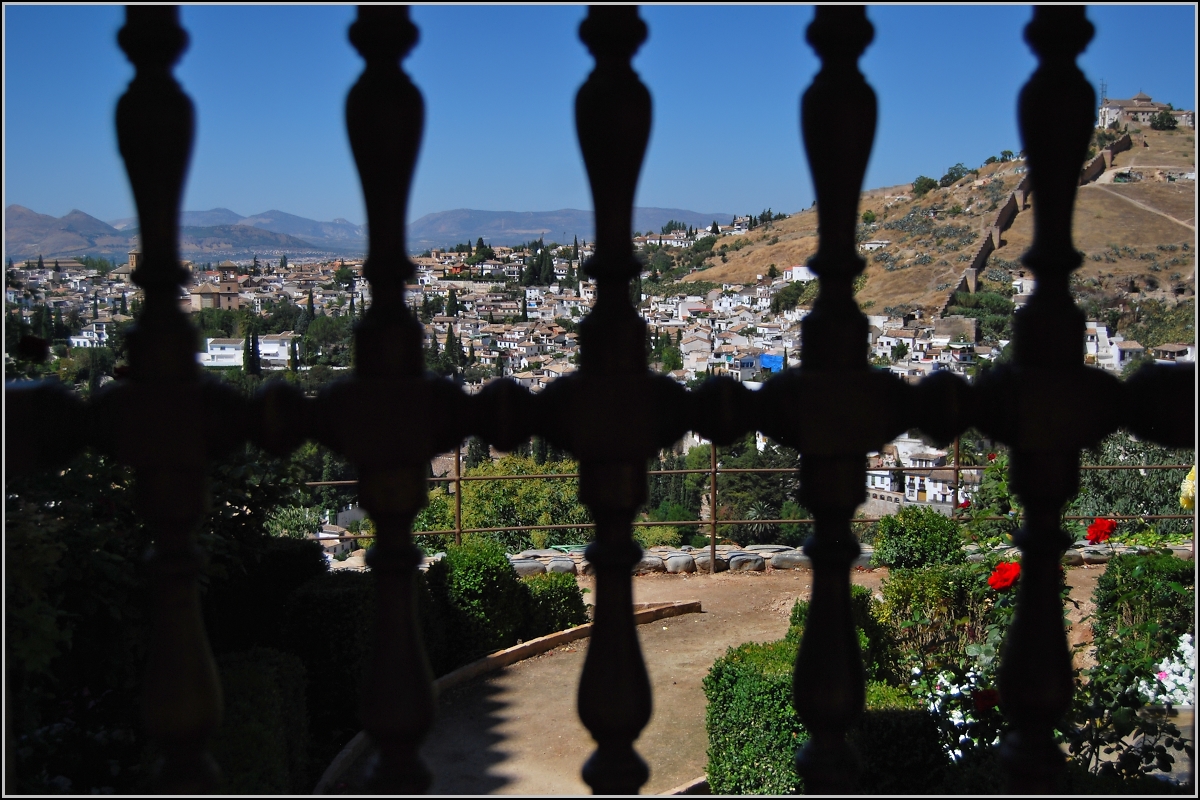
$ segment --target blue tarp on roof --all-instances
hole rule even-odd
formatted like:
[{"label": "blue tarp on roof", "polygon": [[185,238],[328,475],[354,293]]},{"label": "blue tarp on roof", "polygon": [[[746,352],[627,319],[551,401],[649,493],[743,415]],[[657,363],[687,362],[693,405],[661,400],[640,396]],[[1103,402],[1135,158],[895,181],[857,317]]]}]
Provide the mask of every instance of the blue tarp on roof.
[{"label": "blue tarp on roof", "polygon": [[761,367],[772,372],[777,372],[783,369],[783,355],[761,354],[760,359]]}]

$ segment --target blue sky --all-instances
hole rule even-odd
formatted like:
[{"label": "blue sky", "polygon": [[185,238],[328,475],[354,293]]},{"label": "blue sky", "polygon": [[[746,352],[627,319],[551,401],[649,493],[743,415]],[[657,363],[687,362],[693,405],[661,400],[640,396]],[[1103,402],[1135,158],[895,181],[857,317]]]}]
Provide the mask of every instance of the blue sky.
[{"label": "blue sky", "polygon": [[[180,16],[192,39],[175,73],[197,107],[198,129],[183,207],[192,211],[224,206],[244,215],[276,209],[320,220],[366,218],[344,128],[343,98],[363,67],[345,34],[356,13],[354,6],[217,6],[184,6]],[[594,63],[576,36],[585,6],[417,6],[411,11],[422,37],[404,65],[426,98],[426,128],[410,203],[410,219],[448,209],[539,210],[592,207],[573,127],[573,97]],[[654,99],[654,120],[636,204],[714,212],[796,211],[811,204],[814,195],[798,129],[799,98],[820,65],[803,39],[812,6],[661,5],[641,8],[651,34],[633,63]],[[888,6],[869,7],[877,35],[859,65],[879,96],[879,125],[864,188],[908,183],[921,173],[937,178],[956,161],[974,166],[1003,149],[1021,149],[1015,119],[1016,95],[1036,64],[1021,35],[1030,14],[1029,6]],[[4,200],[60,217],[75,207],[104,220],[133,216],[133,204],[114,139],[113,107],[134,72],[114,42],[125,12],[118,6],[17,6],[4,6]],[[1088,10],[1098,32],[1079,62],[1094,86],[1106,79],[1110,97],[1128,97],[1140,90],[1177,107],[1196,108],[1196,9],[1191,3],[1171,6],[1099,5]]]}]

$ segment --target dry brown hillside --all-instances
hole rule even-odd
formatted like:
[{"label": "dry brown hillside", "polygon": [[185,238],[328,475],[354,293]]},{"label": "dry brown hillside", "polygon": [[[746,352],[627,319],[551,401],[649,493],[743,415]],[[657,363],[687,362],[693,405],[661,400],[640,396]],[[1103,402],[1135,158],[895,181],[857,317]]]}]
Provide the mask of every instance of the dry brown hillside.
[{"label": "dry brown hillside", "polygon": [[[1195,131],[1156,132],[1147,128],[1133,135],[1134,148],[1116,156],[1111,171],[1080,190],[1075,215],[1075,242],[1087,257],[1078,277],[1104,285],[1128,287],[1131,280],[1144,292],[1161,294],[1164,299],[1195,294],[1195,181],[1160,182],[1154,173],[1167,169],[1195,169]],[[865,255],[867,281],[857,297],[865,309],[907,305],[938,313],[959,284],[1000,209],[1024,176],[1024,160],[983,166],[951,187],[936,189],[917,199],[908,185],[869,190],[862,194],[860,212],[873,211],[876,222],[859,226],[859,241],[888,240],[888,246]],[[684,280],[751,283],[773,264],[780,270],[804,262],[816,252],[816,212],[809,209],[742,237],[721,237],[707,267]],[[1001,236],[1001,247],[990,256],[983,269],[1020,269],[1019,258],[1031,243],[1035,197],[1031,195]],[[1117,172],[1142,172],[1142,180],[1131,183],[1112,182]],[[931,208],[940,211],[935,219],[928,216]]]}]

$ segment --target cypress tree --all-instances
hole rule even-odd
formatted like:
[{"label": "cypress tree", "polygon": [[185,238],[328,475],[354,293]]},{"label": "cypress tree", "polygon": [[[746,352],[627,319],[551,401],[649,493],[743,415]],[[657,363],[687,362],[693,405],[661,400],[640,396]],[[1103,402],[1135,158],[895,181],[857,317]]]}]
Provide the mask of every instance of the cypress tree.
[{"label": "cypress tree", "polygon": [[44,265],[43,258],[41,254],[39,254],[37,262],[37,268],[40,270],[44,269]]},{"label": "cypress tree", "polygon": [[128,313],[126,293],[122,291],[120,310],[121,315],[127,315]]},{"label": "cypress tree", "polygon": [[524,296],[522,296],[521,307],[521,321],[528,321],[527,304],[527,298]]},{"label": "cypress tree", "polygon": [[[94,292],[93,297],[93,306],[92,310],[93,314],[93,319],[98,318],[98,292]],[[40,256],[39,259],[40,262]]]},{"label": "cypress tree", "polygon": [[310,289],[308,293],[307,304],[307,316],[310,321],[315,318],[314,309],[314,298],[313,291]]},{"label": "cypress tree", "polygon": [[298,372],[298,357],[297,344],[295,338],[289,339],[289,370],[293,372]]},{"label": "cypress tree", "polygon": [[349,308],[348,312],[351,319],[355,318],[355,312],[354,295],[350,293],[349,302]]}]

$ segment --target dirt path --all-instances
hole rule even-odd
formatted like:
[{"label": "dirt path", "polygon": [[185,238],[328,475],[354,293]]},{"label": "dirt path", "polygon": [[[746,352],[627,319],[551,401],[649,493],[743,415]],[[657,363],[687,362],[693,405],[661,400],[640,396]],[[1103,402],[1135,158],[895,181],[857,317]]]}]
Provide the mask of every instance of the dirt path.
[{"label": "dirt path", "polygon": [[[435,777],[431,794],[589,794],[579,772],[595,745],[578,719],[575,696],[588,640],[581,640],[483,677],[446,693],[440,700],[437,721],[421,752]],[[634,602],[701,600],[704,611],[639,626],[639,636],[652,686],[653,716],[634,746],[652,769],[643,793],[660,793],[704,774],[706,761],[705,702],[701,681],[714,660],[732,646],[748,641],[771,641],[784,636],[793,600],[810,596],[812,572],[808,570],[685,576],[660,574],[635,578]],[[1088,611],[1091,593],[1102,567],[1068,569],[1068,580],[1082,608],[1072,611],[1073,622]],[[884,569],[853,572],[852,581],[877,591],[888,572]],[[1090,640],[1090,631],[1073,625],[1071,642]],[[594,582],[585,576],[579,584],[594,591]]]}]

